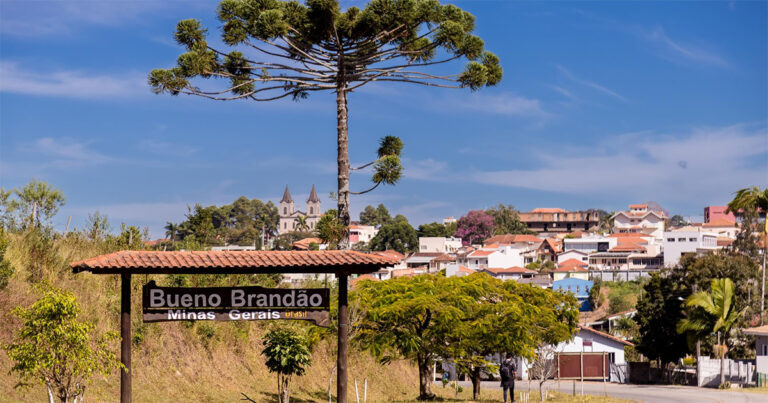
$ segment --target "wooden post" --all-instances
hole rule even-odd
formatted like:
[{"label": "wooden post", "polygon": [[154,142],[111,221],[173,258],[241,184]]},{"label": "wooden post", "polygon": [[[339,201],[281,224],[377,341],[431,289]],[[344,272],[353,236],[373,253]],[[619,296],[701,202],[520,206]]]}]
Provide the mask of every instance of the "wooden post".
[{"label": "wooden post", "polygon": [[347,363],[349,319],[348,318],[348,276],[345,272],[338,275],[339,300],[338,301],[338,330],[337,375],[337,403],[347,403]]},{"label": "wooden post", "polygon": [[120,399],[121,403],[130,403],[132,399],[131,392],[131,277],[130,273],[125,272],[121,274],[121,362],[124,367],[121,371]]}]

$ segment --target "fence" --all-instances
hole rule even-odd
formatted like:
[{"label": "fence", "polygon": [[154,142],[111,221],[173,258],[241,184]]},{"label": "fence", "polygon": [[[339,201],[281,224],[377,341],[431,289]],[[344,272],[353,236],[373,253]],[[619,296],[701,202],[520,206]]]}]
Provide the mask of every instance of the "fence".
[{"label": "fence", "polygon": [[[757,382],[757,373],[754,360],[740,360],[724,359],[724,373],[725,381],[734,384],[739,384],[743,385],[752,384]],[[703,356],[698,359],[697,365],[698,367],[698,378],[697,380],[698,386],[715,387],[719,386],[720,382],[720,359]]]}]

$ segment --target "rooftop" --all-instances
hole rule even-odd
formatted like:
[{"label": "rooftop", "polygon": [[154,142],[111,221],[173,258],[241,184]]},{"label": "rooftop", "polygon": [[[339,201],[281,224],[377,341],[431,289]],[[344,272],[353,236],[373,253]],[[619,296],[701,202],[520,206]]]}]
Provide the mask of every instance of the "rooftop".
[{"label": "rooftop", "polygon": [[334,251],[120,251],[75,262],[70,265],[74,273],[86,271],[96,274],[208,274],[227,273],[250,274],[273,273],[363,273],[376,272],[382,268],[397,263],[393,260],[381,256],[353,251]]}]

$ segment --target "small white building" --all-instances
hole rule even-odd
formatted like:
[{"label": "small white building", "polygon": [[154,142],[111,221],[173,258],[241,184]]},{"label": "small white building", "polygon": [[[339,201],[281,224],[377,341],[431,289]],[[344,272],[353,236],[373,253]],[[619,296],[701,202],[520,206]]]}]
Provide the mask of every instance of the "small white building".
[{"label": "small white building", "polygon": [[613,217],[613,232],[618,233],[635,233],[640,235],[644,234],[652,237],[656,239],[662,239],[665,226],[665,217],[663,212],[653,211],[648,210],[647,204],[629,205],[629,210],[616,213]]},{"label": "small white building", "polygon": [[588,264],[589,258],[588,260],[589,254],[578,250],[567,250],[569,251],[561,252],[557,257],[557,263],[560,264],[566,261],[573,259],[581,261]]},{"label": "small white building", "polygon": [[564,252],[573,251],[578,251],[587,253],[598,252],[605,252],[616,246],[617,246],[619,239],[615,237],[608,237],[597,235],[585,235],[580,238],[566,238],[563,240],[564,244]]},{"label": "small white building", "polygon": [[462,246],[461,238],[449,237],[419,237],[419,252],[424,253],[433,252],[455,254]]},{"label": "small white building", "polygon": [[475,271],[467,267],[454,262],[452,263],[448,263],[445,268],[446,272],[446,277],[453,277],[451,276],[463,277],[475,273]]},{"label": "small white building", "polygon": [[466,266],[474,270],[478,270],[490,267],[512,267],[524,265],[524,259],[519,250],[508,246],[503,246],[496,249],[482,249],[476,250],[467,255],[466,260]]},{"label": "small white building", "polygon": [[756,362],[756,369],[759,374],[764,374],[764,376],[768,376],[768,325],[762,325],[764,326],[755,327],[742,330],[744,334],[755,336]]},{"label": "small white building", "polygon": [[739,231],[739,228],[736,223],[724,218],[717,218],[702,225],[702,231],[716,234],[717,236],[731,239],[735,239]]},{"label": "small white building", "polygon": [[533,277],[536,273],[535,271],[531,270],[521,267],[509,267],[505,268],[486,268],[481,270],[486,273],[492,276],[502,280],[512,280],[529,279]]},{"label": "small white building", "polygon": [[718,236],[713,233],[694,231],[669,231],[664,233],[663,245],[664,257],[664,267],[670,267],[675,266],[680,260],[683,253],[694,253],[699,254],[718,249],[717,242]]},{"label": "small white building", "polygon": [[379,232],[374,226],[364,225],[350,225],[349,230],[349,236],[350,244],[354,245],[355,243],[362,242],[368,243]]}]

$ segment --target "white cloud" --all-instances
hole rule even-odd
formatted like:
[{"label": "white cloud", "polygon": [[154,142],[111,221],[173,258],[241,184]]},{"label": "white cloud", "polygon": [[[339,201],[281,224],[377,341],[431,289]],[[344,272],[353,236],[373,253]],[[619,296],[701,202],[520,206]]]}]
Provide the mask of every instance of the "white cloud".
[{"label": "white cloud", "polygon": [[89,148],[89,142],[81,142],[68,138],[61,138],[45,137],[36,140],[29,144],[22,146],[20,150],[39,157],[45,157],[45,165],[56,168],[65,168],[80,167],[88,165],[95,165],[113,161],[111,157]]},{"label": "white cloud", "polygon": [[68,35],[85,25],[117,26],[134,21],[152,12],[168,6],[162,2],[150,1],[87,1],[45,0],[47,1],[1,1],[2,9],[0,16],[0,32],[7,35],[26,37],[33,37],[55,35]]},{"label": "white cloud", "polygon": [[171,143],[152,139],[147,139],[140,141],[137,145],[138,149],[159,155],[184,157],[192,155],[198,152],[199,148],[184,144]]},{"label": "white cloud", "polygon": [[[464,94],[460,97],[441,98],[445,103],[449,103],[451,107],[446,109],[453,111],[460,109],[469,110],[475,112],[514,117],[541,119],[547,118],[552,115],[545,111],[539,100],[525,97],[509,93],[493,94],[479,93],[471,93],[469,94]],[[436,103],[442,103],[438,99]]]},{"label": "white cloud", "polygon": [[557,67],[559,71],[563,74],[570,80],[574,82],[588,87],[603,93],[611,96],[622,101],[627,102],[626,98],[618,93],[606,87],[595,82],[583,79],[576,76],[563,66],[558,65]]},{"label": "white cloud", "polygon": [[729,62],[721,56],[715,53],[693,45],[684,43],[673,39],[669,37],[663,27],[659,26],[653,29],[638,27],[635,31],[639,37],[650,42],[656,43],[661,45],[666,54],[670,54],[673,56],[694,62],[701,63],[726,68],[731,67]]},{"label": "white cloud", "polygon": [[99,99],[114,98],[120,98],[142,94],[151,95],[144,75],[139,73],[115,75],[92,74],[81,71],[68,71],[64,70],[54,71],[31,70],[20,66],[16,63],[5,61],[0,61],[0,92],[75,98],[95,98]]},{"label": "white cloud", "polygon": [[605,140],[589,149],[570,149],[566,147],[548,147],[548,153],[538,155],[542,166],[531,169],[515,169],[475,173],[473,180],[480,183],[582,195],[605,196],[623,195],[636,198],[663,195],[665,199],[682,201],[722,199],[722,195],[748,185],[763,184],[768,180],[768,132],[764,127],[754,129],[742,124],[720,128],[703,128],[672,136],[650,136],[646,134],[624,135]]}]

